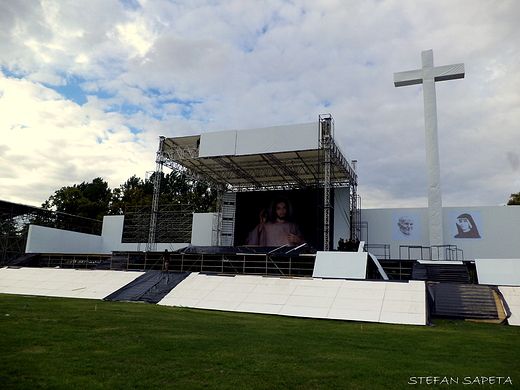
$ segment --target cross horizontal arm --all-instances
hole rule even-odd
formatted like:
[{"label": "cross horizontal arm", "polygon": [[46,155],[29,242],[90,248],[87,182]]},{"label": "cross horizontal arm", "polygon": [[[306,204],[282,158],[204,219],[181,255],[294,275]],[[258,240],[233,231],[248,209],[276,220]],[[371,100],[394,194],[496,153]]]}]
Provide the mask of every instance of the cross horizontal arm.
[{"label": "cross horizontal arm", "polygon": [[395,87],[407,86],[417,84],[422,84],[423,80],[423,76],[422,69],[416,69],[418,70],[406,71],[402,72],[394,73],[394,83]]},{"label": "cross horizontal arm", "polygon": [[449,65],[434,67],[427,67],[420,69],[394,73],[394,83],[395,87],[408,86],[418,84],[422,84],[424,80],[433,78],[436,82],[464,78],[465,74],[464,63]]},{"label": "cross horizontal arm", "polygon": [[432,74],[435,81],[443,81],[464,78],[465,74],[464,63],[459,63],[461,64],[448,65],[436,67],[432,68]]}]

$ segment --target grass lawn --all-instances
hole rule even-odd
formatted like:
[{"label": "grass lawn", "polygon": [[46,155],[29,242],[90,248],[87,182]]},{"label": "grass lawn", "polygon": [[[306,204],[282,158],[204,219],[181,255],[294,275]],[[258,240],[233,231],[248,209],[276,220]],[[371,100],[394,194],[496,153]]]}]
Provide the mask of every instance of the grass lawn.
[{"label": "grass lawn", "polygon": [[438,320],[435,327],[427,327],[294,318],[276,316],[208,311],[140,304],[74,299],[0,295],[0,389],[300,389],[483,389],[520,388],[520,328],[493,324]]}]

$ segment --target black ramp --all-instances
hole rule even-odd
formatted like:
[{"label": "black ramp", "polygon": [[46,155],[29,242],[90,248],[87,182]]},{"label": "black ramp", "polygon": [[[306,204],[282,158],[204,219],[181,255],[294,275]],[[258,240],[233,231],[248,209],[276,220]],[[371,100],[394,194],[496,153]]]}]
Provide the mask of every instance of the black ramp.
[{"label": "black ramp", "polygon": [[104,300],[111,301],[123,301],[144,302],[156,304],[166,296],[170,291],[187,277],[190,274],[186,272],[171,272],[151,270],[136,279],[113,293],[104,298]]}]

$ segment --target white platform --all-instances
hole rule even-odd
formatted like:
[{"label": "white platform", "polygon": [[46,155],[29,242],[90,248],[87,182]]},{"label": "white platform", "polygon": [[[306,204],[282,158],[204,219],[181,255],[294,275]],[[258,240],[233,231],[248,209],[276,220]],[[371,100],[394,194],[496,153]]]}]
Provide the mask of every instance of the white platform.
[{"label": "white platform", "polygon": [[24,295],[32,295],[56,297],[82,298],[89,299],[102,299],[113,292],[124,286],[143,274],[143,272],[135,272],[91,270],[57,269],[47,268],[0,268],[0,293]]},{"label": "white platform", "polygon": [[509,325],[520,326],[520,287],[503,286],[499,286],[499,289],[508,305],[511,312],[511,316],[508,320]]},{"label": "white platform", "polygon": [[313,277],[318,278],[330,278],[366,279],[367,258],[368,252],[342,252],[338,251],[334,252],[324,252],[318,251],[316,255],[315,264],[313,272]]},{"label": "white platform", "polygon": [[286,278],[238,275],[234,276],[223,276],[192,273],[161,301],[159,305],[242,312],[329,319],[420,325],[426,325],[427,321],[425,285],[423,281],[397,282],[317,279],[307,278]]},{"label": "white platform", "polygon": [[480,284],[506,286],[520,286],[520,259],[476,259],[475,261],[479,283]]}]

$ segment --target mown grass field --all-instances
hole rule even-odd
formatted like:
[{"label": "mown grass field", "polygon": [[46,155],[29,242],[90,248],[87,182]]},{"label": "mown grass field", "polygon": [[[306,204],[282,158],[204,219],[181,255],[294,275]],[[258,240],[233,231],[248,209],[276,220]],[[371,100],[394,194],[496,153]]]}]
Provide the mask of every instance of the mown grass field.
[{"label": "mown grass field", "polygon": [[520,388],[520,328],[493,324],[438,320],[435,327],[426,327],[293,318],[275,316],[207,311],[142,304],[73,299],[0,295],[0,389],[303,389],[483,389]]}]

